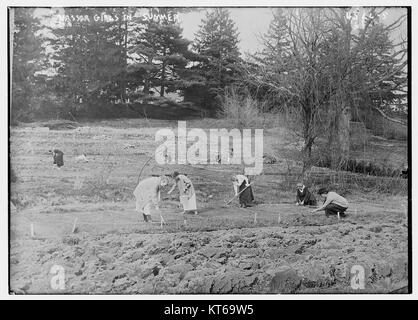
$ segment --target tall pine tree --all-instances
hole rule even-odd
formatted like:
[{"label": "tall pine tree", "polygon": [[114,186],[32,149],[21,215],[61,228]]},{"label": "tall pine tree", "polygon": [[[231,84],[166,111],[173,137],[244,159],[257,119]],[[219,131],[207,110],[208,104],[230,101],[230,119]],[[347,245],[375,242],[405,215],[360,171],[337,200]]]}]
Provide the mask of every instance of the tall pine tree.
[{"label": "tall pine tree", "polygon": [[[65,112],[69,111],[73,114],[77,113],[78,106],[87,103],[91,105],[95,104],[100,105],[104,102],[109,102],[125,98],[127,83],[126,71],[127,67],[127,24],[123,17],[126,13],[124,9],[114,8],[65,8],[66,17],[89,17],[84,19],[66,19],[64,26],[50,29],[53,35],[50,40],[50,44],[53,49],[51,58],[55,63],[57,74],[55,78],[55,90],[64,98]],[[100,17],[96,21],[93,17]]]},{"label": "tall pine tree", "polygon": [[41,27],[38,19],[34,17],[34,8],[14,8],[9,11],[15,24],[12,27],[13,34],[11,38],[12,42],[12,108],[11,116],[13,121],[18,120],[24,121],[29,120],[33,117],[33,109],[37,96],[36,83],[37,79],[36,72],[42,69],[42,63],[44,50],[41,45],[42,43],[39,33]]},{"label": "tall pine tree", "polygon": [[[223,90],[234,82],[238,72],[238,67],[241,60],[238,45],[239,42],[237,29],[234,22],[230,17],[229,10],[222,8],[216,8],[206,13],[199,30],[195,35],[194,51],[199,55],[198,60],[201,61],[190,69],[198,73],[203,80],[200,84],[191,88],[190,91],[194,91],[204,95],[203,105],[207,107],[213,107],[214,97],[223,93]],[[197,87],[201,87],[197,91]]]},{"label": "tall pine tree", "polygon": [[137,85],[143,87],[143,94],[148,95],[152,88],[158,91],[160,96],[164,96],[167,91],[171,92],[181,88],[181,84],[182,80],[180,76],[184,72],[189,60],[191,53],[188,48],[190,41],[182,37],[182,29],[174,18],[176,10],[172,8],[151,8],[147,17],[132,30],[137,36],[133,38],[132,45],[130,52],[134,62],[129,68],[130,74],[136,76],[137,81]]}]

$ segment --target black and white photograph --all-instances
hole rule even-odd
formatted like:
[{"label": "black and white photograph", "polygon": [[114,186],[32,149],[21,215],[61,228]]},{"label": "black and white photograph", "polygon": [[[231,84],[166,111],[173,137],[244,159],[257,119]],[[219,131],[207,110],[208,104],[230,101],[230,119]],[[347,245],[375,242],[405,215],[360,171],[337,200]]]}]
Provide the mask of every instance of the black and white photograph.
[{"label": "black and white photograph", "polygon": [[35,1],[27,6],[7,5],[8,123],[8,208],[8,294],[15,296],[35,295],[218,296],[248,295],[252,296],[399,295],[412,294],[411,81],[411,6],[345,6],[344,2],[315,6],[286,3],[231,5],[226,4],[185,6],[174,2],[169,7],[155,4],[76,6],[36,5]]}]

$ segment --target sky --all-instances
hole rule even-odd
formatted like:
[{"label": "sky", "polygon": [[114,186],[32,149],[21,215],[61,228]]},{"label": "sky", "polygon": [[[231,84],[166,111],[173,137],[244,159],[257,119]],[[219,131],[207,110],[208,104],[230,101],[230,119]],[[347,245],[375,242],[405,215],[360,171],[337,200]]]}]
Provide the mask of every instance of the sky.
[{"label": "sky", "polygon": [[[259,35],[266,33],[273,17],[273,8],[229,8],[230,16],[235,23],[238,30],[240,40],[239,45],[241,53],[252,52],[253,54],[255,50],[261,48],[259,41]],[[198,30],[201,23],[201,19],[205,17],[205,12],[211,9],[205,9],[198,12],[192,12],[184,14],[180,14],[179,18],[183,29],[183,33],[184,37],[190,40],[194,40],[194,35]]]},{"label": "sky", "polygon": [[[248,52],[253,53],[262,47],[259,40],[259,35],[266,33],[273,18],[273,14],[274,8],[259,7],[257,8],[228,8],[231,17],[237,27],[240,41],[239,46],[242,54]],[[197,12],[192,12],[180,15],[180,22],[183,28],[183,33],[184,37],[190,40],[194,40],[194,34],[198,31],[201,20],[205,15],[205,11],[211,9],[207,8]],[[384,24],[389,24],[393,22],[401,16],[407,13],[405,8],[388,8],[387,13],[382,20]],[[406,38],[407,31],[406,28],[406,20],[401,29],[392,35],[393,39],[400,39],[402,35]],[[361,8],[360,16],[363,12]]]},{"label": "sky", "polygon": [[[260,35],[266,33],[273,18],[274,7],[269,7],[233,8],[229,7],[230,16],[235,23],[239,34],[239,47],[242,54],[249,53],[253,53],[260,50],[262,46],[260,42]],[[183,29],[183,36],[190,40],[194,40],[195,34],[198,30],[202,20],[205,16],[206,11],[211,8],[200,8],[202,9],[180,14],[179,15],[179,21]],[[404,14],[406,14],[406,9],[393,7],[387,9],[385,15],[382,19],[383,23],[387,24],[391,23]],[[396,42],[402,37],[406,38],[407,31],[406,28],[406,21],[401,28],[391,35]],[[42,19],[44,15],[50,12],[49,9],[38,8],[35,14]],[[359,16],[361,16],[365,9],[360,7]]]}]

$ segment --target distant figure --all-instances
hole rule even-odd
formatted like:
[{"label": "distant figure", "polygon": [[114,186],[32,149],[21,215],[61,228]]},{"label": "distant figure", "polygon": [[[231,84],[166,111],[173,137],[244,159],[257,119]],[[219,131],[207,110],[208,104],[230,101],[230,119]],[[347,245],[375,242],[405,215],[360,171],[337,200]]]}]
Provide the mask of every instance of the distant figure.
[{"label": "distant figure", "polygon": [[81,154],[83,155],[80,155],[75,158],[76,162],[89,162],[89,160],[87,158],[86,154]]},{"label": "distant figure", "polygon": [[316,206],[317,202],[315,197],[313,193],[311,193],[309,189],[304,185],[302,183],[298,183],[296,187],[297,188],[296,197],[296,205],[309,205]]},{"label": "distant figure", "polygon": [[240,206],[245,208],[246,207],[250,206],[253,202],[254,201],[254,197],[251,185],[249,179],[244,175],[239,174],[232,177],[233,185],[235,193],[235,195],[239,195],[239,200]]},{"label": "distant figure", "polygon": [[228,165],[231,161],[231,160],[234,156],[234,150],[235,149],[231,148],[228,155],[227,161]]},{"label": "distant figure", "polygon": [[217,163],[220,164],[221,164],[221,156],[218,154],[216,158]]},{"label": "distant figure", "polygon": [[409,170],[409,168],[405,168],[405,169],[401,171],[401,177],[404,178],[408,178]]},{"label": "distant figure", "polygon": [[183,214],[190,211],[195,213],[193,214],[197,214],[196,196],[194,188],[192,183],[189,178],[184,175],[177,173],[179,172],[174,172],[172,177],[175,181],[174,185],[168,193],[171,194],[174,190],[177,185],[180,195],[180,202],[183,207]]},{"label": "distant figure", "polygon": [[11,183],[15,183],[17,181],[17,177],[13,169],[14,168],[10,168],[10,181]]},{"label": "distant figure", "polygon": [[339,212],[341,217],[345,217],[345,211],[347,210],[348,206],[348,202],[346,199],[335,192],[331,192],[326,188],[322,188],[320,189],[319,189],[318,193],[321,197],[325,199],[323,205],[316,209],[311,212],[313,213],[319,211],[324,210],[327,217],[330,215],[335,215]]},{"label": "distant figure", "polygon": [[169,181],[167,177],[162,176],[160,177],[150,177],[143,180],[139,182],[133,193],[136,199],[136,211],[143,214],[144,222],[151,222],[151,213],[152,207],[159,211],[160,192],[160,188],[167,185]]},{"label": "distant figure", "polygon": [[268,154],[264,154],[263,157],[263,162],[266,164],[274,164],[278,161],[277,160],[274,156]]},{"label": "distant figure", "polygon": [[[227,156],[226,163],[228,164],[230,163],[232,158],[233,158],[233,152],[234,154],[233,148],[231,148]],[[217,163],[220,164],[222,163],[222,158],[220,154],[217,154],[216,159]]]},{"label": "distant figure", "polygon": [[49,150],[50,153],[52,153],[53,159],[53,165],[55,165],[59,168],[63,166],[64,164],[64,158],[63,160],[64,153],[61,151],[57,149],[52,149],[54,150]]}]

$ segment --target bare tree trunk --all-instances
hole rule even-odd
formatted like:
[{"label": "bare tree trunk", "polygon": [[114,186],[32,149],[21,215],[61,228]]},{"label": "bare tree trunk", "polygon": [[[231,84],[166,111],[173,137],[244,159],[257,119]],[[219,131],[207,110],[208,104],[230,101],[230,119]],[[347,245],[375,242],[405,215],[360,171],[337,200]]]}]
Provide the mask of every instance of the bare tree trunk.
[{"label": "bare tree trunk", "polygon": [[124,36],[123,55],[123,66],[122,85],[122,98],[125,103],[126,99],[126,95],[127,81],[127,68],[128,62],[127,64],[128,57],[127,53],[128,49],[128,24],[127,20],[125,20],[124,29]]},{"label": "bare tree trunk", "polygon": [[[143,94],[144,92],[147,96],[149,94],[150,86],[150,77],[146,76],[148,77],[145,77],[144,81]],[[147,63],[150,67],[152,64],[153,57],[150,55],[148,55],[147,59]]]},{"label": "bare tree trunk", "polygon": [[340,73],[340,78],[336,84],[336,90],[332,104],[335,113],[331,125],[329,145],[330,149],[329,150],[331,158],[331,168],[338,169],[345,166],[349,157],[350,145],[350,131],[351,107],[347,92],[346,93],[347,88],[342,76],[344,75],[349,67],[351,38],[351,22],[346,19],[342,11],[341,16],[344,39],[342,43],[343,55],[339,62],[338,69]]},{"label": "bare tree trunk", "polygon": [[165,47],[164,49],[163,59],[162,66],[161,79],[160,92],[160,96],[163,97],[164,97],[165,92],[165,88],[166,72],[166,62],[165,57],[167,53],[167,49]]},{"label": "bare tree trunk", "polygon": [[338,140],[340,148],[339,167],[344,166],[349,158],[350,144],[350,131],[351,109],[349,103],[343,99],[341,102],[342,104],[340,109],[341,111],[339,117],[339,125]]},{"label": "bare tree trunk", "polygon": [[331,108],[332,112],[330,123],[328,141],[328,159],[329,159],[331,168],[338,169],[345,165],[349,157],[350,145],[350,132],[351,110],[350,104],[345,97],[345,93],[343,89],[338,89],[332,102]]},{"label": "bare tree trunk", "polygon": [[164,97],[165,91],[165,76],[166,78],[165,71],[165,62],[163,62],[162,72],[161,81],[160,96],[163,97]]},{"label": "bare tree trunk", "polygon": [[303,166],[301,174],[299,178],[300,179],[306,182],[308,176],[312,167],[312,160],[311,158],[312,154],[312,150],[313,140],[310,140],[306,141],[305,139],[305,144],[303,149],[302,152],[303,162]]},{"label": "bare tree trunk", "polygon": [[[348,99],[347,90],[344,81],[340,81],[338,93],[338,100],[340,105],[339,112],[340,110],[339,119],[339,132],[338,137],[340,148],[340,160],[339,167],[345,166],[349,158],[350,144],[350,132],[351,110],[350,100]],[[344,73],[347,69],[349,63],[345,62],[350,60],[351,51],[351,21],[347,21],[347,18],[344,19],[345,24],[343,25],[344,31],[344,44],[345,58],[342,62],[343,64],[341,69]]]}]

